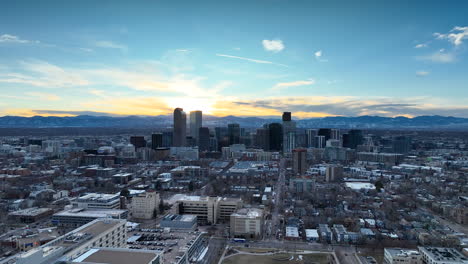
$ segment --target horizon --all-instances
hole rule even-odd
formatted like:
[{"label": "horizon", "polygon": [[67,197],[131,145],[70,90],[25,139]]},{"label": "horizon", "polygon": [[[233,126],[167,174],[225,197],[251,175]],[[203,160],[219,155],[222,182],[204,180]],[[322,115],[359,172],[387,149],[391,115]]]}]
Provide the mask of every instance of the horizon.
[{"label": "horizon", "polygon": [[174,107],[181,107],[188,112],[197,109],[214,116],[278,116],[285,111],[291,111],[300,119],[333,116],[351,116],[374,115],[387,117],[432,115],[468,117],[467,58],[468,21],[463,11],[468,4],[457,2],[458,9],[451,8],[450,0],[441,5],[436,1],[362,1],[359,7],[348,1],[299,1],[292,4],[283,1],[189,2],[159,1],[136,5],[121,1],[80,2],[65,3],[49,0],[21,4],[6,2],[1,5],[6,12],[0,19],[0,86],[3,92],[0,96],[0,116],[75,116],[83,113],[111,115],[154,115],[171,114]]}]

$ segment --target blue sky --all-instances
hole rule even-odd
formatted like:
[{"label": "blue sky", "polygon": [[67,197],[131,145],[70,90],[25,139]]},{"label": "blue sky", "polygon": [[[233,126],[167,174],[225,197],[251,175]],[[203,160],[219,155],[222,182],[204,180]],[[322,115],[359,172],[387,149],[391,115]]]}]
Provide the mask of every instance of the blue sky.
[{"label": "blue sky", "polygon": [[182,107],[187,111],[199,109],[212,115],[271,116],[290,110],[297,118],[343,115],[347,116],[370,115],[392,116],[445,115],[468,117],[468,51],[468,4],[463,1],[389,1],[250,1],[2,1],[0,25],[0,115],[75,115],[79,114],[146,115],[169,114],[174,107]]}]

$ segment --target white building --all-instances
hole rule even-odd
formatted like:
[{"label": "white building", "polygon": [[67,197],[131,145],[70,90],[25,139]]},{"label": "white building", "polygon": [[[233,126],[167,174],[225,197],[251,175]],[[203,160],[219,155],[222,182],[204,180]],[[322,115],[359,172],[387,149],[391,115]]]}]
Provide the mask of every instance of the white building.
[{"label": "white building", "polygon": [[421,258],[423,264],[468,264],[468,257],[465,256],[457,250],[453,248],[431,247],[418,247],[420,252],[422,256]]},{"label": "white building", "polygon": [[130,209],[131,214],[133,218],[144,219],[150,219],[154,218],[158,210],[160,201],[159,194],[152,190],[137,195],[132,198]]},{"label": "white building", "polygon": [[384,263],[389,264],[394,264],[398,263],[405,264],[420,264],[422,255],[420,254],[418,250],[405,249],[399,248],[385,248],[384,251]]},{"label": "white building", "polygon": [[72,205],[74,208],[95,209],[120,209],[120,198],[119,194],[110,194],[90,193],[86,194],[86,195],[79,197],[72,201]]},{"label": "white building", "polygon": [[126,246],[126,220],[104,219],[97,219],[49,242],[39,247],[22,254],[18,255],[16,264],[46,264],[55,263],[61,261],[71,261],[93,248],[117,248]]},{"label": "white building", "polygon": [[231,236],[236,237],[254,238],[258,238],[262,236],[264,219],[263,216],[263,210],[254,208],[243,208],[238,210],[230,216],[230,228]]},{"label": "white building", "polygon": [[206,223],[215,224],[219,222],[217,221],[222,221],[226,222],[230,220],[230,216],[238,209],[242,207],[242,200],[237,198],[211,197],[213,196],[183,196],[177,201],[176,206],[178,214],[188,214],[197,215],[198,222],[201,224],[208,224]]}]

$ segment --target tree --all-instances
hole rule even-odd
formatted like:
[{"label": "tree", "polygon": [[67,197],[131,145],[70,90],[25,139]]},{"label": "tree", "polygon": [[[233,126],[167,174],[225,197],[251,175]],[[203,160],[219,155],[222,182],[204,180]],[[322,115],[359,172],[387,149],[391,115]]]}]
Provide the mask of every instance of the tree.
[{"label": "tree", "polygon": [[383,187],[384,187],[382,181],[378,180],[375,184],[375,185],[377,192],[380,192]]},{"label": "tree", "polygon": [[130,191],[126,188],[122,189],[122,191],[120,192],[120,196],[123,196],[128,198],[130,195]]}]

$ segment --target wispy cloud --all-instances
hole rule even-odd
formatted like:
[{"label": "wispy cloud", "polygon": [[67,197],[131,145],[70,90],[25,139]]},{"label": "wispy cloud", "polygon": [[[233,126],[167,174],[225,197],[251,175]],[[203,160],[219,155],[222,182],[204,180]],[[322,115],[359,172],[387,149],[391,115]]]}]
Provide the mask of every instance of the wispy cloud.
[{"label": "wispy cloud", "polygon": [[4,35],[0,35],[0,43],[8,43],[27,44],[39,44],[40,42],[41,41],[34,40],[30,40],[22,39],[18,36],[7,34],[2,34]]},{"label": "wispy cloud", "polygon": [[428,76],[430,73],[427,71],[418,71],[417,70],[416,75],[421,77]]},{"label": "wispy cloud", "polygon": [[48,101],[56,101],[60,100],[60,97],[54,94],[49,93],[37,92],[27,92],[29,93],[24,93],[28,96],[30,96],[34,98],[35,99],[43,100]]},{"label": "wispy cloud", "polygon": [[262,44],[265,50],[268,51],[276,53],[282,51],[285,47],[282,41],[282,40],[277,39],[273,40],[266,40],[266,39],[262,41]]},{"label": "wispy cloud", "polygon": [[280,90],[285,88],[301,86],[311,85],[315,84],[315,80],[313,79],[310,79],[306,80],[302,80],[290,82],[284,82],[276,84],[272,89],[275,90]]},{"label": "wispy cloud", "polygon": [[314,53],[315,59],[321,62],[325,62],[329,61],[327,59],[323,59],[322,57],[323,53],[322,50],[319,50]]},{"label": "wispy cloud", "polygon": [[216,56],[223,57],[225,57],[235,59],[243,60],[256,63],[265,64],[271,64],[285,67],[289,67],[288,66],[284,64],[276,63],[270,61],[254,59],[250,58],[243,57],[230,55],[224,54],[216,54]]},{"label": "wispy cloud", "polygon": [[458,46],[462,44],[464,39],[468,39],[468,26],[463,27],[457,26],[456,26],[448,33],[444,34],[440,33],[433,33],[437,40],[438,39],[446,39],[450,42],[456,46]]},{"label": "wispy cloud", "polygon": [[415,45],[414,49],[415,48],[419,48],[417,49],[422,48],[428,47],[428,44],[425,43],[422,43]]},{"label": "wispy cloud", "polygon": [[96,47],[103,48],[118,49],[122,51],[122,52],[126,52],[128,51],[128,47],[125,45],[113,42],[111,41],[104,40],[100,41],[96,41],[94,44]]},{"label": "wispy cloud", "polygon": [[435,52],[434,53],[422,56],[418,56],[417,59],[426,61],[430,61],[440,63],[451,63],[455,61],[456,61],[456,57],[453,51],[451,52],[444,52],[446,51],[442,49],[441,51]]}]

